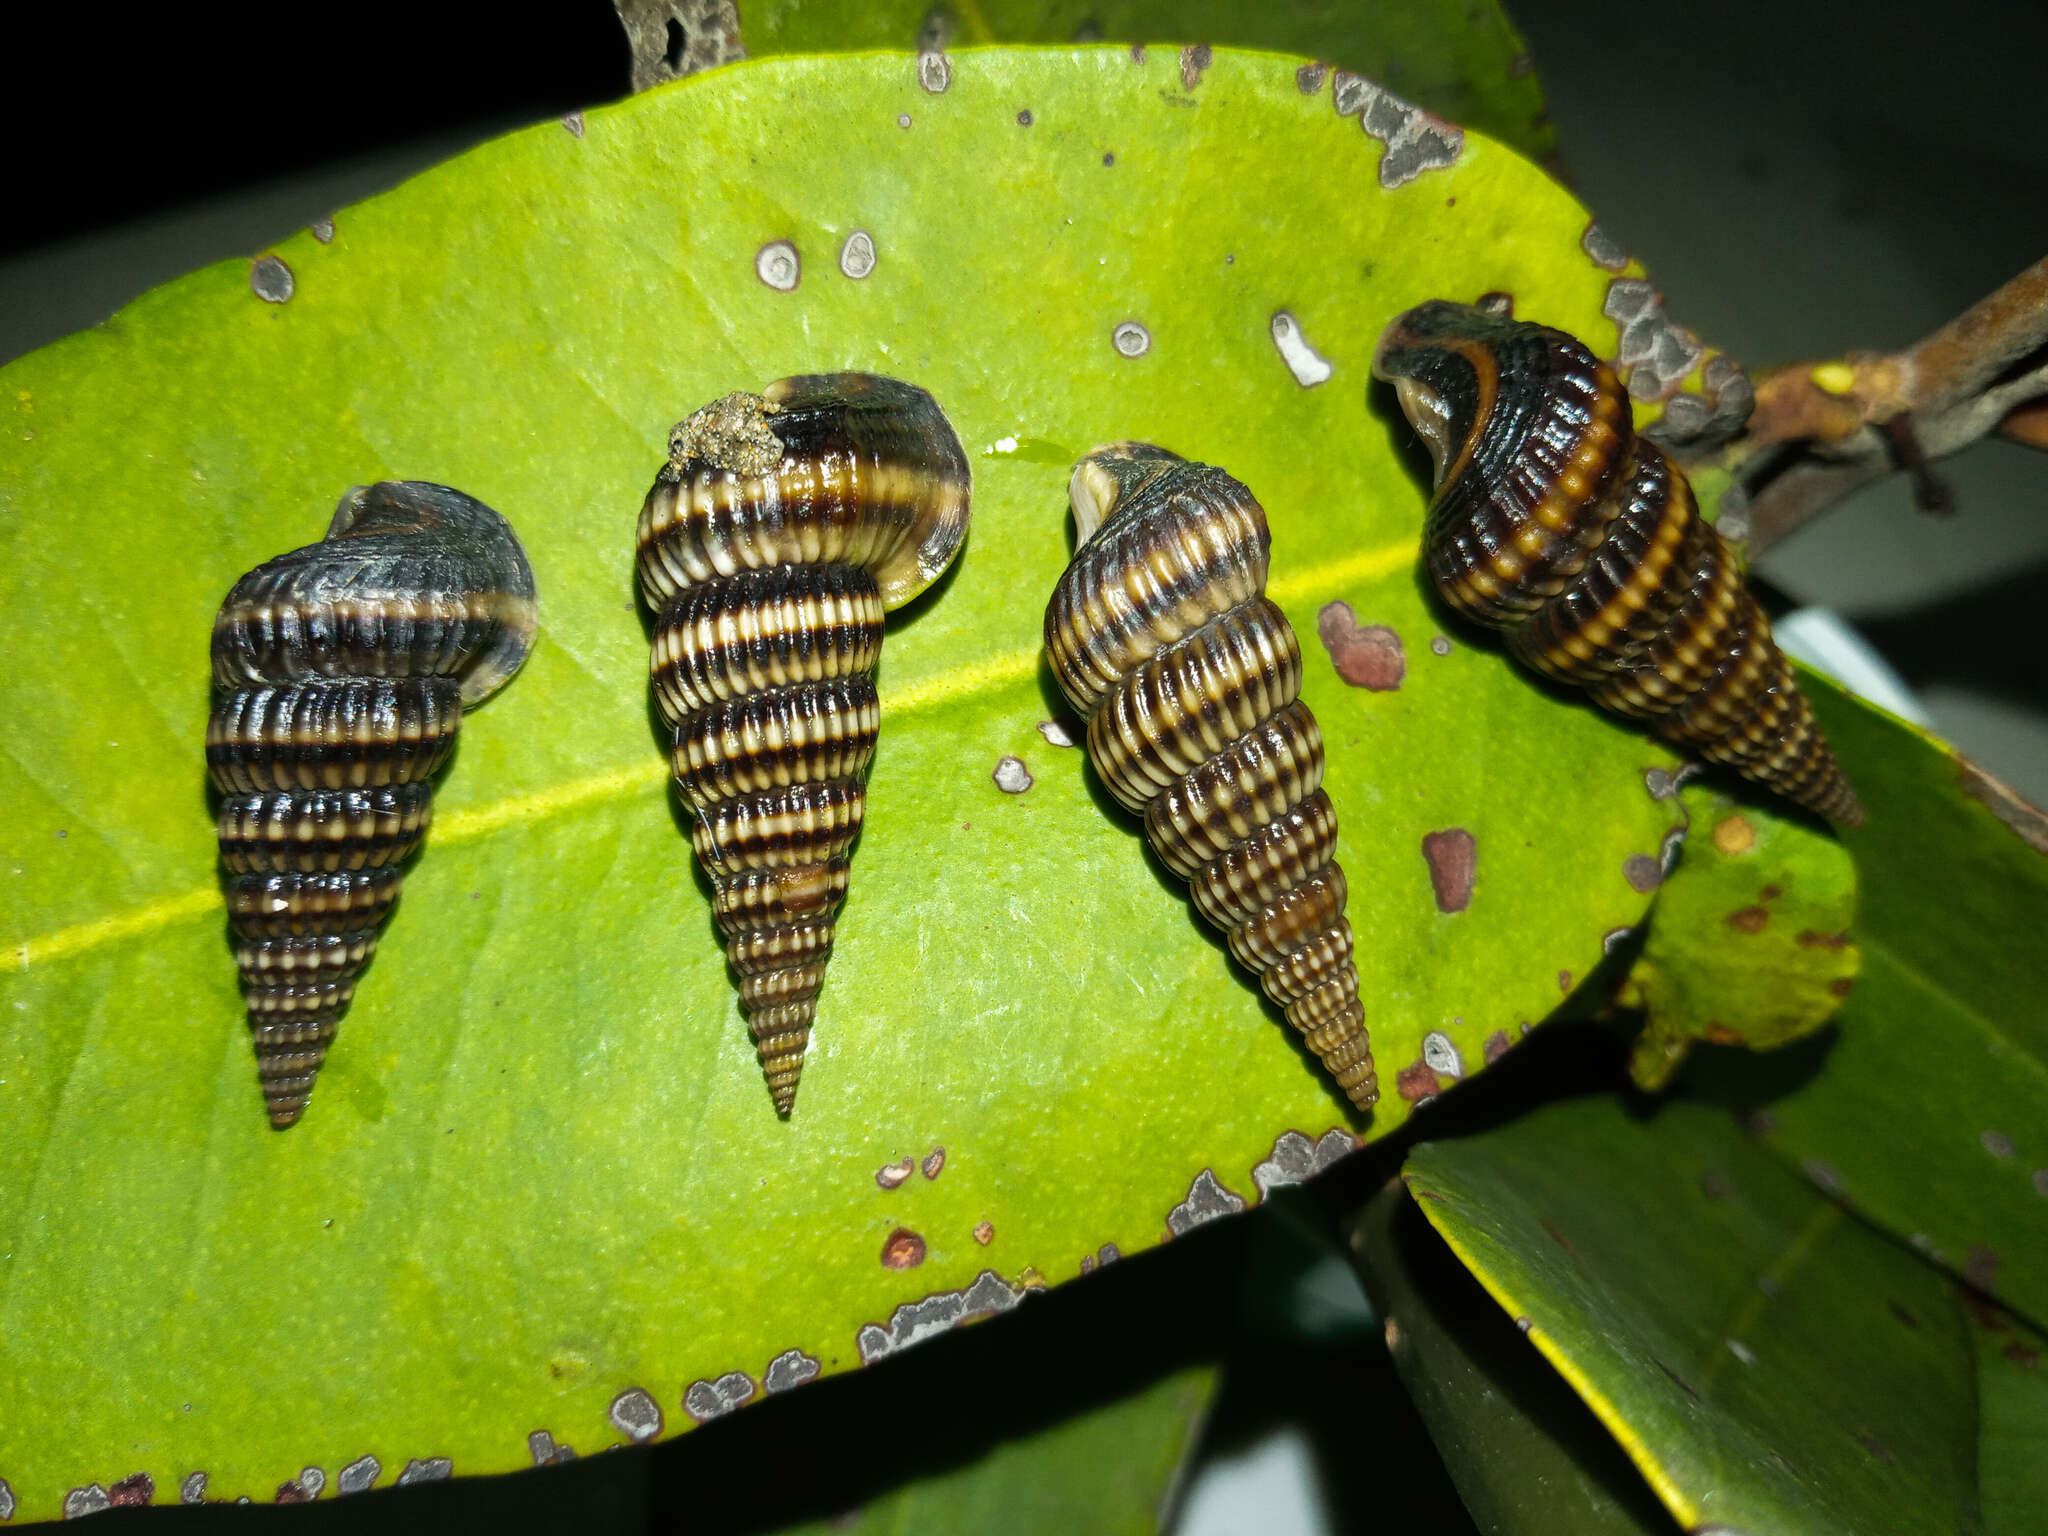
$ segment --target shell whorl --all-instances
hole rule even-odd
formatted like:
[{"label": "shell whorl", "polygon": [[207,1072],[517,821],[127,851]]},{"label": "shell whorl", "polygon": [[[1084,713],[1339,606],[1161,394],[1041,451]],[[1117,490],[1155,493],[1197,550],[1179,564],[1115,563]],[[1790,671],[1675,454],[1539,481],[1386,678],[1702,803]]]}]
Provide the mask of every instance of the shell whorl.
[{"label": "shell whorl", "polygon": [[1433,453],[1437,480],[1424,535],[1424,560],[1433,584],[1450,607],[1504,633],[1509,651],[1535,671],[1585,689],[1602,708],[1642,719],[1657,734],[1834,821],[1856,826],[1863,816],[1727,543],[1698,510],[1688,481],[1657,446],[1635,435],[1628,398],[1613,370],[1566,332],[1435,300],[1399,316],[1379,338],[1373,372],[1394,384],[1402,410]]},{"label": "shell whorl", "polygon": [[358,487],[343,498],[325,539],[262,564],[234,585],[215,618],[212,642],[214,697],[205,744],[209,774],[220,795],[217,829],[229,920],[262,1089],[272,1126],[289,1127],[302,1115],[326,1054],[400,890],[402,863],[419,847],[431,815],[432,777],[453,749],[463,710],[501,685],[523,663],[537,629],[533,576],[515,535],[498,513],[459,492],[419,481]]},{"label": "shell whorl", "polygon": [[1096,452],[1077,465],[1072,491],[1078,547],[1047,608],[1044,640],[1052,672],[1075,709],[1086,716],[1089,757],[1115,799],[1142,816],[1147,839],[1165,865],[1185,881],[1203,918],[1226,933],[1231,953],[1251,970],[1358,1109],[1375,1104],[1379,1092],[1359,995],[1343,871],[1335,862],[1336,818],[1322,783],[1325,750],[1314,716],[1299,699],[1302,652],[1286,616],[1264,596],[1270,538],[1262,509],[1245,487],[1218,468],[1187,462],[1151,445],[1125,444]]},{"label": "shell whorl", "polygon": [[779,1114],[792,1110],[864,809],[880,714],[874,679],[886,613],[927,589],[952,561],[967,531],[970,467],[956,435],[930,394],[905,382],[857,373],[784,378],[757,395],[733,394],[702,408],[672,431],[669,456],[638,518],[637,571],[644,601],[656,613],[650,675],[655,702],[672,733],[672,773],[679,797],[692,814],[692,845],[713,886],[714,907],[749,1028]]}]

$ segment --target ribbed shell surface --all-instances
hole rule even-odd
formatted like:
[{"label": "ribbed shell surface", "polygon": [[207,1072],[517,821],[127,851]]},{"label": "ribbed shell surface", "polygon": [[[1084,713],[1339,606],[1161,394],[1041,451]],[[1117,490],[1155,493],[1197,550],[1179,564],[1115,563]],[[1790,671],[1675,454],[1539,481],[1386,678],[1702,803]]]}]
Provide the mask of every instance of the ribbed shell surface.
[{"label": "ribbed shell surface", "polygon": [[[640,512],[636,560],[642,594],[656,615],[651,661],[653,698],[672,733],[672,779],[692,819],[692,845],[713,886],[713,903],[748,1026],[779,1114],[792,1109],[860,828],[880,721],[875,681],[886,610],[910,599],[940,575],[964,539],[969,503],[968,462],[950,425],[927,392],[900,381],[852,373],[783,379],[756,396],[728,396],[677,426],[672,454]],[[694,428],[702,417],[740,428],[730,441]]]},{"label": "ribbed shell surface", "polygon": [[273,1126],[288,1127],[303,1113],[322,1063],[401,887],[400,865],[419,847],[431,817],[432,778],[453,748],[464,708],[515,671],[531,645],[535,623],[533,577],[515,537],[499,515],[458,492],[422,483],[386,483],[344,497],[327,539],[268,562],[237,582],[215,620],[213,642],[214,702],[205,743],[209,777],[220,792],[217,829],[231,932],[266,1105]]},{"label": "ribbed shell surface", "polygon": [[1189,883],[1197,907],[1296,1027],[1355,1106],[1369,1109],[1378,1094],[1359,995],[1342,871],[1333,860],[1338,826],[1322,780],[1324,749],[1313,715],[1299,699],[1302,653],[1285,614],[1263,596],[1270,541],[1263,510],[1247,489],[1219,469],[1178,460],[1144,444],[1094,454],[1079,467],[1108,487],[1104,520],[1081,544],[1048,604],[1044,635],[1049,665],[1068,699],[1087,719],[1088,755],[1114,798],[1142,816],[1146,837],[1165,864]]},{"label": "ribbed shell surface", "polygon": [[1720,763],[1822,816],[1855,825],[1862,815],[1727,544],[1698,511],[1689,483],[1657,446],[1635,436],[1627,396],[1612,369],[1564,332],[1437,300],[1402,315],[1382,334],[1374,372],[1395,382],[1404,409],[1436,451],[1438,481],[1426,524],[1424,557],[1431,579],[1447,603],[1480,623],[1505,631],[1510,652],[1537,671],[1584,688],[1601,707],[1643,719],[1659,734],[1711,762]]}]

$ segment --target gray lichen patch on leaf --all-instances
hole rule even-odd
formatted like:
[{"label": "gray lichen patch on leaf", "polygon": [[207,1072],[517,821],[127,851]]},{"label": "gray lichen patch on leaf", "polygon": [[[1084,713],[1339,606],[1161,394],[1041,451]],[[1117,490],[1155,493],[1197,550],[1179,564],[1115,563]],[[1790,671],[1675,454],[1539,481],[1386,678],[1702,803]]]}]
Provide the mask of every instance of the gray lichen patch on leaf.
[{"label": "gray lichen patch on leaf", "polygon": [[544,1429],[536,1429],[527,1435],[527,1446],[533,1465],[540,1466],[566,1463],[577,1459],[577,1454],[572,1445],[556,1442],[550,1432]]},{"label": "gray lichen patch on leaf", "polygon": [[1333,1128],[1313,1142],[1306,1134],[1291,1129],[1283,1132],[1275,1141],[1271,1154],[1252,1169],[1252,1179],[1262,1199],[1278,1188],[1299,1184],[1330,1167],[1357,1148],[1359,1142],[1343,1128]]},{"label": "gray lichen patch on leaf", "polygon": [[858,1331],[856,1343],[862,1362],[869,1365],[959,1324],[1011,1310],[1021,1302],[1027,1291],[1009,1284],[992,1270],[985,1270],[964,1290],[939,1292],[895,1309],[887,1325],[865,1324]]},{"label": "gray lichen patch on leaf", "polygon": [[[365,1492],[374,1486],[380,1477],[383,1469],[379,1460],[374,1455],[366,1454],[343,1466],[337,1478],[338,1492],[343,1495]],[[203,1492],[203,1480],[199,1486]],[[204,1474],[195,1474],[203,1479]]]},{"label": "gray lichen patch on leaf", "polygon": [[916,67],[917,79],[922,89],[931,94],[943,94],[951,84],[952,66],[949,57],[942,51],[927,51],[919,54]]},{"label": "gray lichen patch on leaf", "polygon": [[723,1415],[744,1405],[756,1395],[758,1388],[750,1376],[740,1371],[730,1371],[715,1379],[704,1379],[693,1382],[684,1394],[683,1407],[699,1424]]},{"label": "gray lichen patch on leaf", "polygon": [[11,1520],[16,1507],[15,1497],[6,1479],[0,1477],[0,1521]]},{"label": "gray lichen patch on leaf", "polygon": [[608,1406],[608,1417],[613,1426],[636,1443],[653,1439],[661,1433],[664,1421],[660,1407],[650,1393],[637,1386],[621,1391]]},{"label": "gray lichen patch on leaf", "polygon": [[1665,873],[1664,862],[1659,858],[1642,854],[1632,854],[1624,861],[1623,870],[1624,877],[1631,888],[1640,893],[1647,893],[1654,890],[1662,883]]},{"label": "gray lichen patch on leaf", "polygon": [[1628,265],[1630,257],[1626,248],[1609,234],[1596,222],[1588,222],[1581,237],[1581,248],[1596,265],[1612,273],[1622,273]]},{"label": "gray lichen patch on leaf", "polygon": [[1463,131],[1369,80],[1348,71],[1338,71],[1333,95],[1335,110],[1342,116],[1358,115],[1364,132],[1384,146],[1377,175],[1383,188],[1394,191],[1429,170],[1454,167],[1463,149]]},{"label": "gray lichen patch on leaf", "polygon": [[1634,278],[1617,278],[1610,284],[1602,312],[1621,328],[1616,363],[1633,399],[1644,401],[1663,401],[1676,392],[1685,377],[1700,365],[1706,351],[1697,338],[1664,315],[1662,295],[1646,280]]},{"label": "gray lichen patch on leaf", "polygon": [[1039,721],[1036,728],[1041,737],[1050,745],[1062,748],[1073,748],[1076,743],[1066,724],[1061,721],[1048,719]]},{"label": "gray lichen patch on leaf", "polygon": [[789,1390],[816,1378],[820,1371],[820,1362],[800,1349],[792,1348],[774,1357],[768,1364],[763,1377],[764,1390],[771,1394]]},{"label": "gray lichen patch on leaf", "polygon": [[397,1477],[396,1484],[400,1486],[444,1480],[452,1477],[452,1459],[447,1457],[412,1458]]},{"label": "gray lichen patch on leaf", "polygon": [[1112,332],[1112,343],[1115,350],[1124,357],[1133,359],[1144,356],[1151,347],[1151,336],[1147,327],[1137,320],[1126,320],[1115,326]]},{"label": "gray lichen patch on leaf", "polygon": [[1422,1045],[1422,1058],[1440,1078],[1461,1079],[1465,1073],[1461,1054],[1447,1034],[1439,1030],[1432,1030],[1425,1035]]},{"label": "gray lichen patch on leaf", "polygon": [[1182,1236],[1207,1222],[1240,1212],[1246,1208],[1244,1199],[1221,1184],[1212,1169],[1204,1168],[1193,1180],[1187,1196],[1167,1214],[1167,1229],[1174,1237]]},{"label": "gray lichen patch on leaf", "polygon": [[96,1482],[80,1487],[75,1487],[68,1492],[63,1503],[63,1518],[68,1521],[103,1512],[112,1507],[111,1499],[106,1489]]},{"label": "gray lichen patch on leaf", "polygon": [[258,297],[269,303],[282,305],[293,297],[296,285],[294,275],[290,267],[275,255],[264,255],[254,260],[251,267],[250,290]]},{"label": "gray lichen patch on leaf", "polygon": [[876,249],[872,236],[865,230],[857,229],[849,234],[842,246],[839,258],[840,269],[846,277],[856,280],[864,279],[872,273],[877,261]]},{"label": "gray lichen patch on leaf", "polygon": [[790,292],[797,288],[801,280],[801,257],[795,245],[787,239],[776,239],[763,244],[757,252],[754,262],[756,274],[763,284],[779,292]]},{"label": "gray lichen patch on leaf", "polygon": [[1000,790],[1009,795],[1021,795],[1033,787],[1035,780],[1024,761],[1016,756],[1006,754],[999,759],[991,775],[992,780]]}]

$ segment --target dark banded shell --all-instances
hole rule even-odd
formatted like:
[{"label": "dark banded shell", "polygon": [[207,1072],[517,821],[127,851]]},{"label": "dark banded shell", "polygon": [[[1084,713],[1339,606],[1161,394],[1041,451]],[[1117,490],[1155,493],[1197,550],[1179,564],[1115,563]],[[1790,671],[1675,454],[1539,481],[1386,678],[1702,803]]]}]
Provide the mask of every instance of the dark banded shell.
[{"label": "dark banded shell", "polygon": [[235,584],[215,619],[212,642],[214,700],[205,743],[209,774],[220,794],[217,830],[231,930],[269,1118],[280,1129],[296,1123],[401,886],[401,865],[419,846],[431,817],[432,777],[452,750],[464,710],[509,679],[531,648],[536,624],[533,576],[513,531],[495,511],[446,487],[410,481],[357,488],[343,498],[324,540],[268,561]]},{"label": "dark banded shell", "polygon": [[847,373],[781,379],[758,395],[732,394],[698,411],[671,432],[670,456],[647,497],[638,522],[637,567],[642,596],[656,615],[651,665],[654,700],[673,733],[672,774],[693,821],[692,845],[714,888],[714,906],[751,1034],[779,1114],[792,1110],[864,807],[880,717],[874,679],[886,613],[924,591],[949,565],[966,534],[970,467],[956,435],[929,393],[899,380]]},{"label": "dark banded shell", "polygon": [[1373,371],[1393,383],[1405,414],[1433,452],[1437,482],[1424,537],[1424,560],[1437,591],[1458,612],[1505,633],[1509,652],[1540,673],[1585,689],[1602,708],[1643,719],[1657,734],[1706,761],[1721,764],[1825,818],[1856,826],[1863,816],[1726,541],[1699,513],[1688,481],[1657,446],[1635,435],[1628,397],[1612,369],[1566,332],[1435,300],[1396,318],[1379,339]]},{"label": "dark banded shell", "polygon": [[1151,445],[1124,444],[1092,453],[1076,467],[1071,490],[1078,547],[1046,610],[1044,643],[1054,676],[1076,710],[1086,716],[1089,757],[1115,799],[1142,818],[1147,839],[1166,865],[1187,882],[1203,918],[1226,933],[1231,953],[1255,974],[1355,1106],[1369,1109],[1379,1094],[1359,993],[1342,869],[1334,862],[1337,818],[1323,789],[1324,747],[1314,716],[1299,698],[1302,662],[1298,640],[1284,613],[1264,597],[1270,539],[1263,510],[1245,487],[1220,469],[1188,462]]}]

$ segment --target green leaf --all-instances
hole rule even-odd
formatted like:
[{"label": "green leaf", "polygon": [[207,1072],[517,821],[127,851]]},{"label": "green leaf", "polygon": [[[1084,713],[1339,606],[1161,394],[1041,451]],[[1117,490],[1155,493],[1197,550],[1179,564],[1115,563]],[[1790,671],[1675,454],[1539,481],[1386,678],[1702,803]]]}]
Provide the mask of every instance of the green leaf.
[{"label": "green leaf", "polygon": [[1691,785],[1681,792],[1691,828],[1675,867],[1661,887],[1643,948],[1633,967],[1621,1001],[1646,1015],[1629,1070],[1639,1086],[1655,1091],[1668,1081],[1698,1039],[1759,1050],[1774,1050],[1819,1029],[1840,1007],[1858,970],[1859,955],[1847,935],[1855,909],[1856,872],[1849,854],[1830,834],[1766,806],[1743,804],[1716,790]]},{"label": "green leaf", "polygon": [[2037,1320],[2048,1318],[2048,1012],[2041,1004],[2048,991],[2048,868],[2041,816],[1937,740],[1816,680],[1815,708],[1867,810],[1866,826],[1843,836],[1862,873],[1862,909],[1852,933],[1864,953],[1863,975],[1817,1052],[1793,1051],[1775,1073],[1701,1060],[1694,1089],[1753,1110],[1748,1123],[1766,1146],[1853,1207]]},{"label": "green leaf", "polygon": [[977,46],[995,42],[1057,44],[1098,39],[1157,45],[1167,55],[1179,44],[1265,49],[1319,59],[1359,72],[1454,122],[1480,130],[1534,158],[1555,151],[1555,136],[1525,42],[1496,0],[1378,0],[1368,7],[1337,0],[1296,0],[1252,6],[1231,0],[970,0],[932,5],[926,0],[888,0],[836,5],[807,0],[765,0],[741,7],[741,40],[752,56],[845,49]]},{"label": "green leaf", "polygon": [[2048,1531],[2048,1339],[1996,1307],[1979,1304],[1969,1307],[1977,1356],[1979,1420],[1979,1481],[1986,1530],[1990,1536],[2041,1536]]},{"label": "green leaf", "polygon": [[1391,1356],[1479,1530],[1493,1536],[1670,1536],[1677,1527],[1598,1420],[1518,1331],[1433,1231],[1399,1184],[1389,1184],[1377,1194],[1357,1221],[1353,1237],[1362,1275],[1383,1318]]},{"label": "green leaf", "polygon": [[[0,685],[8,910],[0,1024],[0,1471],[31,1516],[134,1472],[262,1497],[310,1465],[335,1489],[420,1468],[481,1474],[526,1464],[533,1431],[589,1450],[677,1430],[741,1397],[856,1365],[1301,1179],[1505,1048],[1644,914],[1624,866],[1661,845],[1673,810],[1644,787],[1670,754],[1584,708],[1559,708],[1495,651],[1445,634],[1414,573],[1425,491],[1388,404],[1366,394],[1370,346],[1390,315],[1430,295],[1497,291],[1615,351],[1580,206],[1511,152],[1467,134],[1454,164],[1384,185],[1381,144],[1296,81],[1294,61],[1220,52],[1192,91],[1172,58],[1110,50],[960,53],[936,95],[907,55],[775,60],[723,70],[488,145],[267,254],[294,275],[287,303],[257,296],[249,262],[214,266],[5,371],[0,600],[18,638]],[[788,373],[847,366],[909,375],[947,407],[975,463],[975,525],[953,575],[889,628],[868,816],[797,1114],[772,1114],[687,845],[668,809],[630,572],[633,521],[673,420],[712,397]],[[466,723],[426,847],[300,1127],[265,1128],[223,928],[202,776],[209,620],[228,585],[254,562],[315,537],[342,488],[388,475],[441,480],[500,508],[522,533],[539,581],[543,634],[524,673]],[[1227,464],[1265,500],[1274,533],[1273,592],[1303,634],[1387,1099],[1356,1123],[1071,750],[1039,734],[1056,709],[1038,657],[1043,603],[1067,557],[1065,479],[1076,452],[1131,435]],[[1322,610],[1332,626],[1386,625],[1406,656],[1397,691],[1348,687],[1316,640]],[[1477,878],[1464,911],[1438,909],[1423,839],[1456,828],[1472,836]],[[1304,388],[1272,340],[1282,310],[1335,372]],[[756,254],[783,239],[802,256],[795,290],[767,287]],[[838,253],[857,228],[878,252],[870,276],[843,276]],[[990,776],[1005,754],[1025,760],[1036,787],[1010,796]],[[1125,321],[1148,328],[1142,356],[1113,344]]]},{"label": "green leaf", "polygon": [[1173,1373],[1130,1396],[1080,1414],[1030,1436],[1003,1443],[978,1462],[907,1485],[861,1506],[857,1514],[786,1528],[791,1533],[854,1533],[858,1536],[928,1532],[1070,1532],[1080,1536],[1147,1536],[1162,1528],[1161,1516],[1215,1393],[1217,1368],[1204,1366]]},{"label": "green leaf", "polygon": [[1947,1277],[1870,1231],[1750,1142],[1725,1115],[1691,1104],[1667,1103],[1649,1120],[1632,1116],[1618,1100],[1601,1096],[1554,1103],[1483,1136],[1418,1145],[1404,1175],[1431,1224],[1604,1423],[1683,1527],[1750,1531],[1952,1533],[1978,1529],[1974,1353]]}]

